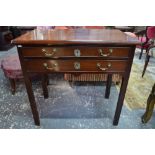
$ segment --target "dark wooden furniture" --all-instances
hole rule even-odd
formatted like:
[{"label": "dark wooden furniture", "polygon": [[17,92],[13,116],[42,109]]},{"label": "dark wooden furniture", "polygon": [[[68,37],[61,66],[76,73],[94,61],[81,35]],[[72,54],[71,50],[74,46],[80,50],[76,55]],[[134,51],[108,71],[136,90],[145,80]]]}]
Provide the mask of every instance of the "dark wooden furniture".
[{"label": "dark wooden furniture", "polygon": [[16,38],[25,33],[29,31],[31,31],[37,28],[34,26],[10,26],[9,29],[11,31],[13,38]]},{"label": "dark wooden furniture", "polygon": [[0,51],[8,50],[8,49],[12,47],[11,41],[13,38],[12,34],[9,30],[9,27],[7,26],[0,26]]},{"label": "dark wooden furniture", "polygon": [[114,28],[124,32],[134,32],[135,26],[115,26]]},{"label": "dark wooden furniture", "polygon": [[106,73],[110,76],[108,76],[107,90],[105,96],[108,98],[110,91],[111,75],[115,73],[121,74],[123,78],[118,99],[117,105],[113,122],[113,125],[117,125],[119,120],[120,115],[124,99],[129,78],[132,63],[136,45],[140,43],[137,38],[133,38],[129,36],[118,30],[94,29],[69,29],[67,30],[50,30],[42,31],[36,30],[29,32],[14,40],[13,39],[13,43],[17,45],[21,64],[24,76],[27,91],[31,107],[32,112],[34,119],[36,125],[40,125],[39,116],[31,84],[29,77],[31,73],[37,73],[42,75],[43,79],[43,85],[44,95],[46,99],[48,96],[47,85],[47,80],[46,75],[50,73],[70,73],[75,74],[80,73],[96,73],[94,74],[102,73]]},{"label": "dark wooden furniture", "polygon": [[153,111],[155,103],[155,83],[152,88],[152,90],[147,100],[147,104],[146,111],[142,117],[142,123],[147,123],[151,118]]}]

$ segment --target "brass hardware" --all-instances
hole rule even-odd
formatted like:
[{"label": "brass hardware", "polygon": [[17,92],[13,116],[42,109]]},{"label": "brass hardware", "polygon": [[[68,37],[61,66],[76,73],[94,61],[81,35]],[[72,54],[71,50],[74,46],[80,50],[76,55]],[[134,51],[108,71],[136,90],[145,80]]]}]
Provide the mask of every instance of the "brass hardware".
[{"label": "brass hardware", "polygon": [[47,51],[44,47],[42,50],[42,52],[46,55],[44,56],[51,57],[55,54],[56,50],[57,52],[56,48],[54,48],[52,49],[52,53],[49,52],[51,51]]},{"label": "brass hardware", "polygon": [[99,49],[99,52],[101,56],[105,57],[109,56],[113,53],[113,49],[109,49],[109,53],[105,54],[104,54],[102,49]]},{"label": "brass hardware", "polygon": [[77,57],[80,57],[81,53],[79,49],[75,49],[74,51],[74,55]]},{"label": "brass hardware", "polygon": [[77,70],[81,69],[80,68],[80,63],[78,62],[74,62],[74,68]]},{"label": "brass hardware", "polygon": [[112,63],[108,63],[107,66],[107,68],[102,68],[100,63],[97,63],[97,66],[100,70],[105,71],[109,69],[109,67],[110,69],[112,65],[110,64]]},{"label": "brass hardware", "polygon": [[48,64],[47,63],[43,63],[43,67],[44,65],[45,69],[50,70],[55,70],[53,69],[58,66],[57,65],[56,63],[52,64],[52,67],[48,67]]}]

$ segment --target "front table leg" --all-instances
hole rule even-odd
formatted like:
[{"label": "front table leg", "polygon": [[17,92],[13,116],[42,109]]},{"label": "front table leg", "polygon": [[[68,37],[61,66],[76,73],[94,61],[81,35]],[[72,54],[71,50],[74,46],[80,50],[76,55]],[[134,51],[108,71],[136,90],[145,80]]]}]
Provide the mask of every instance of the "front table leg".
[{"label": "front table leg", "polygon": [[32,88],[32,84],[28,76],[26,75],[25,74],[24,78],[27,92],[30,104],[32,113],[33,115],[34,121],[36,126],[37,124],[39,127],[40,123],[39,114],[38,115],[37,106],[35,100],[34,94]]},{"label": "front table leg", "polygon": [[118,125],[119,119],[123,104],[125,96],[127,86],[128,82],[128,79],[123,77],[120,91],[117,103],[115,114],[113,122],[113,125]]}]

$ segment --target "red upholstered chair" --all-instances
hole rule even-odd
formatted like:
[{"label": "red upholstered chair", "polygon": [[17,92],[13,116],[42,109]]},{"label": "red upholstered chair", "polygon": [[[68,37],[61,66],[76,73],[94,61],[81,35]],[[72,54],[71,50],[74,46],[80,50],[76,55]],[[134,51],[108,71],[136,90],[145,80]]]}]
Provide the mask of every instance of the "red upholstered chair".
[{"label": "red upholstered chair", "polygon": [[147,34],[149,41],[148,42],[148,46],[146,50],[146,57],[144,66],[142,74],[142,78],[144,75],[149,62],[151,54],[151,49],[154,48],[155,48],[154,42],[155,38],[155,26],[151,26],[153,27],[148,27],[147,30]]},{"label": "red upholstered chair", "polygon": [[147,53],[147,51],[150,46],[151,44],[152,46],[152,39],[154,39],[155,26],[147,26],[146,29],[145,36],[139,37],[139,40],[143,43],[140,45],[136,47],[141,48],[141,52],[139,58],[140,59],[141,59],[143,52],[144,48],[146,51]]}]

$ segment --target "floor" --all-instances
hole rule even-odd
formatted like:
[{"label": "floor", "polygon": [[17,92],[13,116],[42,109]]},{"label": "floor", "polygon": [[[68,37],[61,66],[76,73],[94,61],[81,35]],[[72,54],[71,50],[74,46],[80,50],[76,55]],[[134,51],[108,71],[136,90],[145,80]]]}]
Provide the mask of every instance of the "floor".
[{"label": "floor", "polygon": [[[18,82],[18,86],[16,94],[14,95],[11,94],[9,88],[9,83],[4,76],[2,71],[0,68],[0,128],[9,128],[22,129],[26,128],[28,129],[32,128],[51,129],[78,129],[82,128],[93,129],[132,129],[155,128],[155,114],[153,115],[151,120],[146,124],[141,124],[141,117],[145,111],[144,109],[129,110],[125,105],[123,107],[120,119],[118,126],[113,126],[112,124],[117,100],[118,96],[118,91],[113,84],[111,90],[110,100],[104,99],[105,83],[98,82],[96,83],[87,82],[83,83],[77,82],[70,86],[68,82],[63,80],[63,75],[55,75],[50,77],[49,94],[49,98],[44,100],[41,88],[41,84],[39,80],[33,82],[33,87],[35,94],[41,121],[41,126],[35,126],[33,121],[28,99],[25,88],[23,82]],[[0,52],[0,60],[8,54],[12,53],[16,53],[16,48],[13,48],[6,52]],[[141,62],[136,60],[138,56],[136,53],[134,60],[135,61],[142,64],[144,60],[144,56]],[[149,66],[147,73],[152,71]],[[152,63],[154,64],[155,62],[150,62]]]}]

